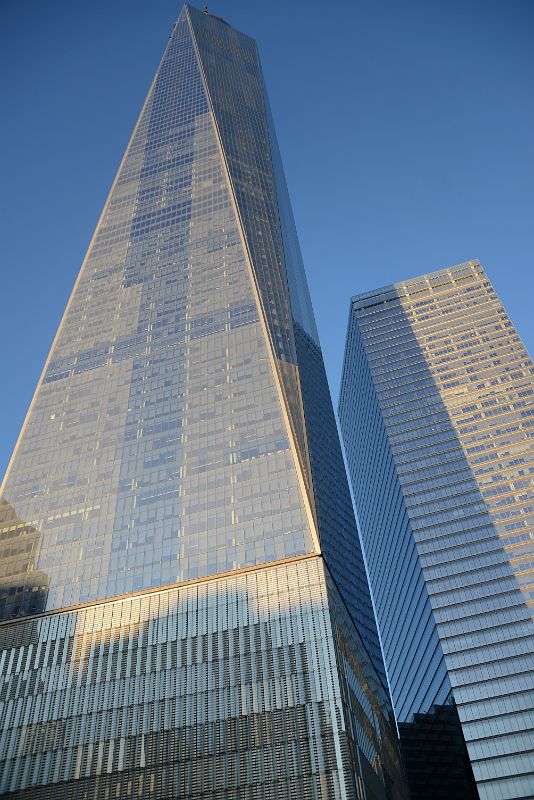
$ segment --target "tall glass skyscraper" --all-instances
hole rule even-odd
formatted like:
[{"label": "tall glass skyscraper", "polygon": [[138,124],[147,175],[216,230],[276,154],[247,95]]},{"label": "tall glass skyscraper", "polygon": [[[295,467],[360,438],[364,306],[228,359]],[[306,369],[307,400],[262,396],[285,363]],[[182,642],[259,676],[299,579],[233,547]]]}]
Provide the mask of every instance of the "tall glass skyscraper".
[{"label": "tall glass skyscraper", "polygon": [[534,797],[534,628],[532,616],[534,593],[534,365],[480,264],[474,261],[353,297],[351,304],[339,412],[391,690],[415,797],[480,797],[486,800]]},{"label": "tall glass skyscraper", "polygon": [[255,42],[217,18],[186,5],[175,25],[92,240],[3,483],[0,511],[0,647],[0,792],[18,798],[151,798],[255,798],[401,798],[405,796],[381,653],[318,339]]}]

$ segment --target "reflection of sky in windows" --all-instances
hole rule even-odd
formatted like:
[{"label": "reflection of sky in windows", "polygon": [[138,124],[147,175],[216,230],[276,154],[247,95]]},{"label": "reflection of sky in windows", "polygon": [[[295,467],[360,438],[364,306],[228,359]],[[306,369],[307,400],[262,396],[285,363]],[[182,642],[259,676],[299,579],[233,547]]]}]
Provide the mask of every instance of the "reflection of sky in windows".
[{"label": "reflection of sky in windows", "polygon": [[[444,701],[452,688],[476,777],[484,797],[519,796],[532,778],[531,763],[525,771],[524,750],[534,748],[531,726],[534,659],[532,612],[534,498],[532,433],[534,365],[479,263],[472,262],[357,297],[353,302],[340,407],[340,418],[350,464],[395,709],[400,721],[410,721],[414,714]],[[496,716],[509,714],[508,721],[496,724]],[[504,750],[510,754],[505,768]]]},{"label": "reflection of sky in windows", "polygon": [[[383,676],[383,667],[332,408],[284,177],[255,44],[246,36],[191,8],[190,14],[224,153],[224,161],[186,18],[176,26],[94,238],[6,484],[6,498],[40,535],[28,553],[26,565],[49,577],[36,597],[53,608],[297,555],[312,550],[311,518],[323,551],[376,666]],[[20,558],[8,567],[4,584],[9,592],[22,576]],[[20,612],[35,604],[35,592],[20,605]],[[10,598],[11,614],[19,599]]]},{"label": "reflection of sky in windows", "polygon": [[[95,237],[7,481],[5,495],[18,514],[39,530],[38,569],[49,576],[48,607],[56,607],[308,552],[313,548],[303,502],[212,120],[185,18],[177,25]],[[27,560],[36,559],[36,547]]]},{"label": "reflection of sky in windows", "polygon": [[[0,506],[0,594],[5,618],[54,608],[54,613],[0,626],[0,727],[4,728],[0,789],[43,799],[56,791],[96,796],[200,797],[226,795],[338,797],[360,795],[364,784],[375,797],[404,798],[390,702],[382,684],[383,668],[331,402],[289,203],[254,43],[216,19],[190,8],[177,23],[93,241],[7,479],[6,499]],[[217,126],[203,85],[189,25],[192,21],[215,109]],[[82,608],[56,610],[80,602]]]},{"label": "reflection of sky in windows", "polygon": [[[301,468],[311,501],[323,553],[334,574],[377,669],[385,680],[383,665],[369,593],[331,400],[283,170],[260,67],[256,65],[256,47],[252,40],[230,28],[223,42],[217,21],[190,8],[191,16],[237,201],[277,367]],[[248,65],[245,78],[235,81],[236,62],[229,56],[233,52],[242,52]]]}]

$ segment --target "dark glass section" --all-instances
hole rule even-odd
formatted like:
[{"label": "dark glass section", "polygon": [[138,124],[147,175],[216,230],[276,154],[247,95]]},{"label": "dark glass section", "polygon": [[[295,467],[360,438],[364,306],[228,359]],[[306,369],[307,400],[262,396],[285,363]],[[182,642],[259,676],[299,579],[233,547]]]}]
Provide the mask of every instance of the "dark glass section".
[{"label": "dark glass section", "polygon": [[331,398],[291,205],[270,108],[266,102],[269,132],[287,276],[304,414],[319,534],[322,551],[346,602],[354,622],[385,685],[385,671],[361,548]]},{"label": "dark glass section", "polygon": [[399,722],[410,720],[414,712],[427,711],[436,704],[443,704],[451,689],[405,501],[386,431],[358,325],[349,325],[340,404],[340,422],[352,481],[354,497],[362,531],[367,563],[395,713]]},{"label": "dark glass section", "polygon": [[480,800],[456,708],[453,704],[434,706],[429,712],[415,714],[412,722],[399,724],[403,758],[410,789],[410,800],[450,800],[455,797],[464,800]]},{"label": "dark glass section", "polygon": [[270,105],[267,100],[267,91],[264,82],[263,86],[267,116],[268,129],[280,224],[283,246],[285,268],[289,291],[291,312],[294,328],[299,326],[319,347],[319,338],[316,325],[296,228],[273,120]]},{"label": "dark glass section", "polygon": [[36,561],[41,533],[37,529],[18,517],[13,507],[0,497],[0,619],[7,619],[39,613],[45,609],[49,584],[49,578],[45,573],[36,569]]},{"label": "dark glass section", "polygon": [[344,597],[353,620],[380,676],[386,686],[385,672],[373,609],[342,454],[321,351],[315,342],[299,325],[295,324],[296,341],[310,452],[312,473],[315,489],[317,519],[322,552],[340,591]]},{"label": "dark glass section", "polygon": [[328,590],[329,609],[338,667],[342,702],[347,728],[347,735],[353,767],[356,776],[360,775],[361,781],[356,778],[355,784],[347,794],[348,797],[361,797],[363,784],[366,799],[398,800],[408,796],[402,778],[403,770],[400,760],[396,736],[391,736],[388,730],[394,730],[394,719],[387,690],[383,686],[371,658],[362,656],[363,650],[361,638],[348,612],[347,607],[328,569],[325,569],[326,583]]}]

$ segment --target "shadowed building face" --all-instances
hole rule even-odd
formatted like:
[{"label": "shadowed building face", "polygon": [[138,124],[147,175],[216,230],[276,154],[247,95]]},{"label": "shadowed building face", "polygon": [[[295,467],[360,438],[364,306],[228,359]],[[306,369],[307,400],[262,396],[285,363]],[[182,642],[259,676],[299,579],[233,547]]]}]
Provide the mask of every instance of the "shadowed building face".
[{"label": "shadowed building face", "polygon": [[[534,366],[479,262],[474,261],[357,296],[352,299],[339,411],[394,706],[408,763],[423,798],[451,754],[454,760],[448,778],[466,762],[465,786],[471,782],[471,767],[482,799],[531,797],[534,784],[534,628],[532,617],[534,510],[534,454],[531,429],[534,412]],[[464,736],[470,760],[463,758],[458,743]],[[444,774],[440,791],[448,785]]]}]

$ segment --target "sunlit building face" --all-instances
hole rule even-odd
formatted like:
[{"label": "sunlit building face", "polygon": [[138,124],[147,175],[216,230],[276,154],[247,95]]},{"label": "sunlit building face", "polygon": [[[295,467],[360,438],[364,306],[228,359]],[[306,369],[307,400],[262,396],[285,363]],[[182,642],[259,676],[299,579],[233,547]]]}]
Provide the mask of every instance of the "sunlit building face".
[{"label": "sunlit building face", "polygon": [[186,6],[176,23],[89,248],[3,484],[0,511],[0,645],[1,792],[34,798],[322,798],[405,797],[383,664],[329,393],[256,45],[218,18]]},{"label": "sunlit building face", "polygon": [[[458,785],[463,737],[467,745],[467,772],[472,772],[481,798],[525,798],[534,792],[534,628],[532,617],[534,574],[534,366],[480,263],[473,261],[357,296],[352,299],[340,403],[340,418],[394,706],[405,747],[408,770],[416,783],[416,798],[448,789],[448,777],[442,773],[445,763]],[[451,704],[457,706],[456,727]],[[431,779],[441,784],[430,791]]]}]

